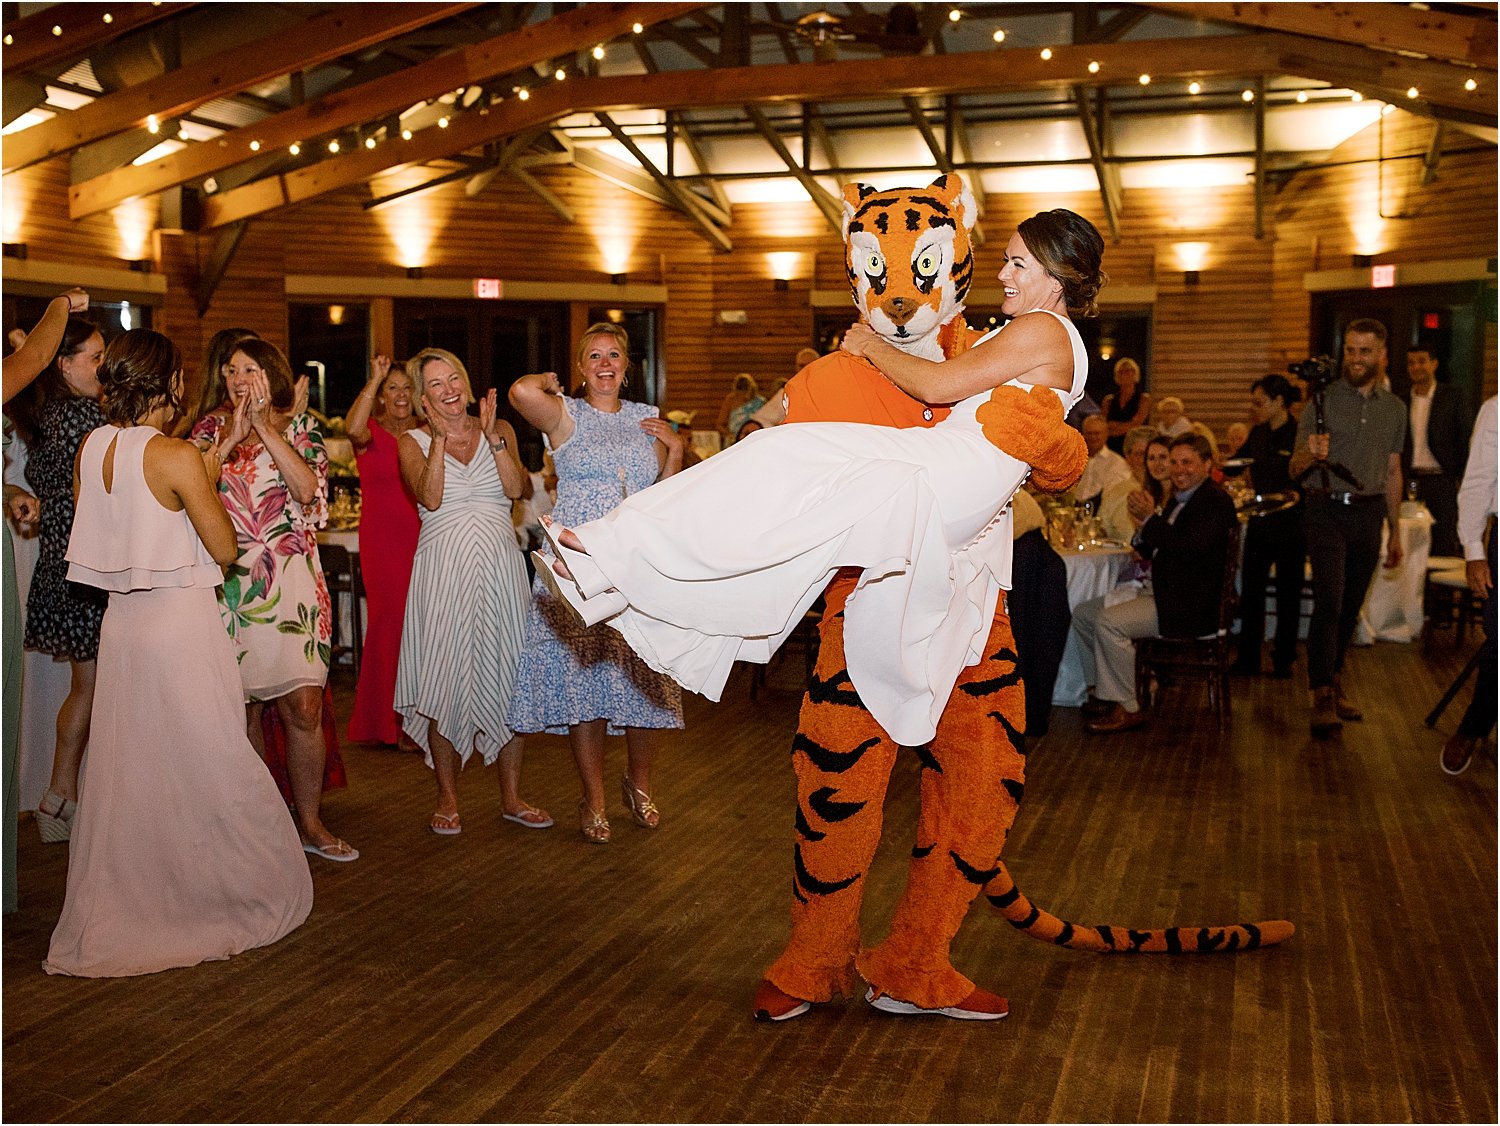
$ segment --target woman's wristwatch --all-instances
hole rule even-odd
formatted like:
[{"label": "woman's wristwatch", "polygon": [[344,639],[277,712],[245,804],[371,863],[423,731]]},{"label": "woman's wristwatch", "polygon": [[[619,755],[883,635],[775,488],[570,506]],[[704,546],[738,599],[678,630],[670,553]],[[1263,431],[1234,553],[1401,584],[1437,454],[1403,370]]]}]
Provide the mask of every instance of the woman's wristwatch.
[{"label": "woman's wristwatch", "polygon": [[497,441],[489,443],[489,448],[493,451],[501,451],[507,449],[507,444],[506,439],[502,438]]}]

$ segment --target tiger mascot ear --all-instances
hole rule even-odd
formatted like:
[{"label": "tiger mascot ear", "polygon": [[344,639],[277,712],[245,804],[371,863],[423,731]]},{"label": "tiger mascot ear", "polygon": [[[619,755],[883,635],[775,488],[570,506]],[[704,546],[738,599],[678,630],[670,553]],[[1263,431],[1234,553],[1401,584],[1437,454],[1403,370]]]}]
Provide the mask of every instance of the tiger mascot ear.
[{"label": "tiger mascot ear", "polygon": [[951,351],[952,327],[946,335],[942,330],[960,320],[974,269],[970,237],[976,218],[975,199],[963,178],[947,173],[925,188],[878,189],[854,182],[843,187],[843,230],[846,248],[846,267],[855,303],[865,321],[891,343],[915,355],[938,360]]}]

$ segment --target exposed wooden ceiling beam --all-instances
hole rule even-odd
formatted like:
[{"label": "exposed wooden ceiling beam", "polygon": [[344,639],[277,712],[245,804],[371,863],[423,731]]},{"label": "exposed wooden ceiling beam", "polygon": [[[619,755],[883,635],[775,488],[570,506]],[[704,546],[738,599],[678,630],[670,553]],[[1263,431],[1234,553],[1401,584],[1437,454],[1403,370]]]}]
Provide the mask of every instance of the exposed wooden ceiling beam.
[{"label": "exposed wooden ceiling beam", "polygon": [[605,181],[664,207],[676,210],[676,201],[671,197],[646,173],[634,165],[625,163],[595,149],[577,148],[572,155],[571,163],[577,168]]},{"label": "exposed wooden ceiling beam", "polygon": [[[232,130],[211,142],[195,144],[144,166],[121,168],[107,175],[73,185],[69,192],[71,218],[77,219],[105,210],[123,201],[207,176],[243,160],[254,140],[264,149],[283,148],[312,136],[360,124],[467,85],[476,84],[629,32],[633,23],[670,19],[703,5],[696,3],[589,3],[545,21],[508,32],[370,82],[331,94],[248,126]],[[421,155],[408,156],[404,147],[388,156],[380,167],[433,158]]]},{"label": "exposed wooden ceiling beam", "polygon": [[174,117],[216,98],[228,96],[290,73],[319,65],[475,6],[471,3],[394,3],[364,6],[335,5],[331,10],[268,36],[188,64],[100,98],[6,139],[1,166],[8,172],[64,153],[85,144],[145,124],[152,114],[159,119]]},{"label": "exposed wooden ceiling beam", "polygon": [[693,193],[676,181],[666,177],[607,113],[600,112],[595,114],[600,122],[675,203],[678,207],[710,242],[724,252],[732,251],[732,244],[726,234],[703,210],[702,203]]},{"label": "exposed wooden ceiling beam", "polygon": [[[1071,87],[1075,84],[1097,86],[1138,71],[1140,58],[1150,57],[1155,77],[1212,78],[1274,73],[1280,36],[1241,35],[1054,48],[1053,60],[1044,61],[1031,52],[999,51],[960,56],[917,56],[808,65],[797,64],[576,80],[545,85],[524,102],[513,98],[490,108],[489,115],[467,114],[457,117],[447,130],[428,130],[406,143],[350,153],[208,198],[205,202],[205,225],[216,226],[348,187],[395,165],[443,158],[578,112],[612,112],[639,108],[678,109],[746,104],[863,100],[871,89],[890,97]],[[1101,61],[1101,73],[1092,76],[1086,69],[1091,58]],[[658,10],[669,5],[643,5]]]},{"label": "exposed wooden ceiling beam", "polygon": [[1098,182],[1102,205],[1111,239],[1119,241],[1119,214],[1122,203],[1122,193],[1116,169],[1106,163],[1106,145],[1103,133],[1103,113],[1096,115],[1089,103],[1089,91],[1081,86],[1074,86],[1073,96],[1087,144],[1090,158]]},{"label": "exposed wooden ceiling beam", "polygon": [[767,117],[754,105],[746,105],[745,110],[747,117],[812,199],[834,231],[842,232],[843,205],[824,189],[810,173],[794,159]]},{"label": "exposed wooden ceiling beam", "polygon": [[1422,53],[1428,57],[1494,70],[1497,64],[1497,20],[1395,3],[1206,3],[1163,2],[1146,6],[1186,16],[1322,38],[1359,47]]},{"label": "exposed wooden ceiling beam", "polygon": [[[708,177],[704,181],[712,196],[715,211],[710,209],[710,215],[716,223],[726,226],[731,224],[731,205],[726,194],[717,181],[711,178],[708,162],[689,123],[669,111],[667,126],[667,139],[670,164],[674,136],[680,136],[700,173]],[[643,37],[633,37],[636,54],[649,74],[659,73],[659,68]]]},{"label": "exposed wooden ceiling beam", "polygon": [[[4,52],[4,67],[11,72],[38,70],[86,56],[98,46],[118,39],[134,31],[197,5],[190,3],[55,3],[21,19],[5,23],[3,29],[7,37]],[[61,28],[62,35],[53,35],[53,27]],[[111,17],[108,23],[104,19],[106,13]]]},{"label": "exposed wooden ceiling beam", "polygon": [[576,215],[567,204],[548,188],[537,180],[525,168],[513,167],[506,171],[512,177],[531,191],[563,221],[571,224],[576,222]]}]

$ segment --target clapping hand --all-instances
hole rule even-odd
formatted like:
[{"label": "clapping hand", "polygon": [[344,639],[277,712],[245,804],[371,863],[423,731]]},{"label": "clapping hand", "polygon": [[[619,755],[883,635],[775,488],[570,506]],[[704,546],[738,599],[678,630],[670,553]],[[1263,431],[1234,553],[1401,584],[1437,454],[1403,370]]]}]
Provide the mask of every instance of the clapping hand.
[{"label": "clapping hand", "polygon": [[841,342],[842,349],[858,357],[866,358],[868,349],[872,344],[880,342],[883,338],[864,322],[856,322],[847,330]]},{"label": "clapping hand", "polygon": [[428,426],[434,440],[446,440],[449,435],[448,431],[441,421],[434,404],[430,397],[425,392],[421,399]]},{"label": "clapping hand", "polygon": [[1126,499],[1127,510],[1133,521],[1138,525],[1142,524],[1154,514],[1156,509],[1155,502],[1149,493],[1143,489],[1138,489],[1131,492]]},{"label": "clapping hand", "polygon": [[478,409],[479,428],[486,441],[493,447],[500,439],[500,435],[497,424],[497,391],[493,388],[479,400]]},{"label": "clapping hand", "polygon": [[1315,434],[1309,435],[1307,449],[1315,460],[1327,460],[1329,456],[1330,438],[1328,434]]},{"label": "clapping hand", "polygon": [[249,387],[244,397],[251,426],[258,431],[266,424],[273,406],[267,378],[263,371],[253,371],[249,378]]},{"label": "clapping hand", "polygon": [[225,456],[248,437],[252,428],[249,412],[249,405],[254,393],[253,387],[236,401],[227,427],[221,434],[217,444],[220,450]]}]

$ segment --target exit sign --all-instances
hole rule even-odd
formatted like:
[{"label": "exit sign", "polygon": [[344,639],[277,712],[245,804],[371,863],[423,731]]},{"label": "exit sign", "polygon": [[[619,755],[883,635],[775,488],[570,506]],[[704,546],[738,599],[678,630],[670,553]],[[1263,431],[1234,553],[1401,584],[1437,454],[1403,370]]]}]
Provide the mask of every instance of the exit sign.
[{"label": "exit sign", "polygon": [[485,299],[500,299],[502,295],[502,280],[497,278],[475,278],[473,284],[475,297]]},{"label": "exit sign", "polygon": [[1371,288],[1391,288],[1395,286],[1395,274],[1396,268],[1394,264],[1382,264],[1371,267]]}]

